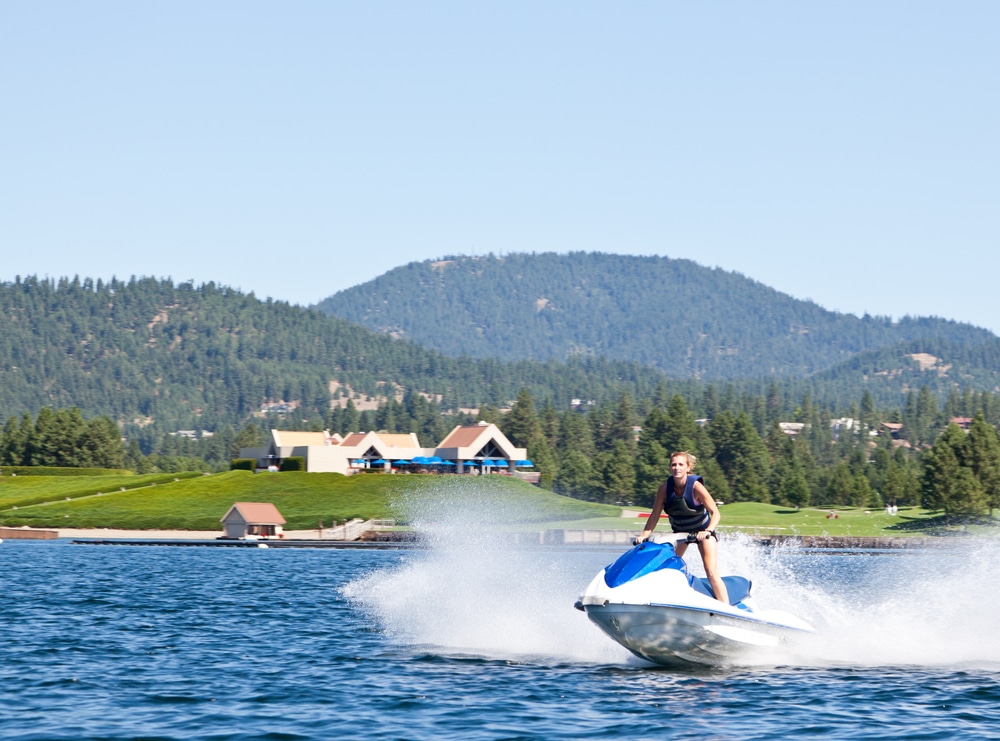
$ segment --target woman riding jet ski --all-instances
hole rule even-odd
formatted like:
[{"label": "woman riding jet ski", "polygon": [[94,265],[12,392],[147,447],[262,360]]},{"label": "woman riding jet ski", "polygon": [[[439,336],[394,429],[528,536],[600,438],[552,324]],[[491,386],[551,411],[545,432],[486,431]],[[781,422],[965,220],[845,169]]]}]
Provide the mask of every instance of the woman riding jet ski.
[{"label": "woman riding jet ski", "polygon": [[[728,596],[728,604],[717,600],[708,580],[689,575],[684,559],[677,556],[672,543],[656,543],[645,541],[636,545],[595,577],[575,605],[613,639],[639,657],[658,664],[689,662],[704,664],[724,663],[751,651],[775,647],[787,636],[814,632],[811,626],[789,613],[777,610],[759,611],[750,597],[751,581],[739,576],[722,577]],[[698,542],[692,533],[678,538],[677,543]]]}]

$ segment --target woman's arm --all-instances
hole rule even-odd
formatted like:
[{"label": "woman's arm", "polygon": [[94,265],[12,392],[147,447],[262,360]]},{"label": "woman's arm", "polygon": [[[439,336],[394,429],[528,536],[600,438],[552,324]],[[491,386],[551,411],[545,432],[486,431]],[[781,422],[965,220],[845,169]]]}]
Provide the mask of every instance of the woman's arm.
[{"label": "woman's arm", "polygon": [[658,489],[654,499],[654,505],[642,532],[637,539],[639,541],[647,540],[651,535],[657,524],[662,512],[665,503],[666,483],[664,483]]},{"label": "woman's arm", "polygon": [[708,531],[715,531],[721,519],[721,515],[717,504],[711,495],[701,481],[696,481],[693,490],[695,501],[703,505],[709,511],[711,518],[707,528]]}]

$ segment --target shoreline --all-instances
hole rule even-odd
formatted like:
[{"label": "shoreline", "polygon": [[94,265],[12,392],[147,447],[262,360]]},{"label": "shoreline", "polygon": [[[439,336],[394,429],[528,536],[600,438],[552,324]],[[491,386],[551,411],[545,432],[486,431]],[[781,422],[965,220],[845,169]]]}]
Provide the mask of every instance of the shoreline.
[{"label": "shoreline", "polygon": [[[222,541],[223,531],[151,530],[100,528],[3,528],[0,539],[19,540],[92,540],[145,541]],[[765,535],[752,538],[756,544],[766,547],[788,547],[806,549],[895,550],[933,548],[954,544],[955,538],[920,536],[831,536],[801,535]],[[526,533],[514,539],[524,545],[532,542],[542,545],[575,547],[588,546],[628,546],[628,540],[624,536],[632,535],[631,531],[614,531],[614,538],[586,539],[570,539],[545,537],[546,532],[564,534],[559,531],[541,531],[537,534]],[[371,544],[416,544],[418,537],[411,531],[383,531],[376,533],[368,533],[357,541]],[[334,538],[323,538],[317,529],[286,531],[281,538],[265,538],[262,542],[335,542]],[[594,533],[608,536],[609,531]]]},{"label": "shoreline", "polygon": [[[102,528],[4,528],[4,534],[0,537],[15,540],[22,539],[29,540],[53,539],[52,533],[56,533],[55,538],[62,539],[117,539],[140,540],[217,540],[225,534],[222,530],[202,531],[172,530],[145,530]],[[274,538],[274,540],[321,540],[318,529],[285,531],[283,538]]]}]

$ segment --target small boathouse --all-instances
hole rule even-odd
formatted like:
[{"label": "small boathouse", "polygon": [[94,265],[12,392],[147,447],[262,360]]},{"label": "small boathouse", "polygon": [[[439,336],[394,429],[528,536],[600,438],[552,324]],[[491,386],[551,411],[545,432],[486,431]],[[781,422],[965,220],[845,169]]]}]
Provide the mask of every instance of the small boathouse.
[{"label": "small boathouse", "polygon": [[249,536],[266,537],[283,537],[283,526],[286,521],[273,503],[235,502],[221,519],[225,531],[223,537],[227,539],[240,539]]}]

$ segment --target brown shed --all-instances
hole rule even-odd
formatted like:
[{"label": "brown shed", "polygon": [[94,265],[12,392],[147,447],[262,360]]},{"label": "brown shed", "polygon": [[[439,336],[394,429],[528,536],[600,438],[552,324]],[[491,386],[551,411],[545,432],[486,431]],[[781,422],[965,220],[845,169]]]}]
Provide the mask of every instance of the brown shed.
[{"label": "brown shed", "polygon": [[273,503],[235,502],[220,520],[223,524],[225,532],[223,537],[235,539],[244,538],[248,536],[265,537],[283,537],[282,528],[286,521]]}]

